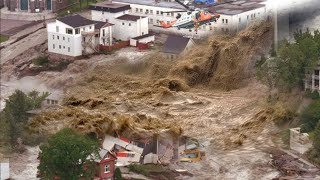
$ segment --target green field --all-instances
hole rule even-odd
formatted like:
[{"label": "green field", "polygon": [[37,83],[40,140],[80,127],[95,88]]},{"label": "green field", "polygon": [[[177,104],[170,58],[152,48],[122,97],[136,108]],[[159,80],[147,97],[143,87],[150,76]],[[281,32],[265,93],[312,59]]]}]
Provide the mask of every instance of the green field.
[{"label": "green field", "polygon": [[7,41],[9,38],[9,37],[4,35],[0,35],[0,43],[3,42]]}]

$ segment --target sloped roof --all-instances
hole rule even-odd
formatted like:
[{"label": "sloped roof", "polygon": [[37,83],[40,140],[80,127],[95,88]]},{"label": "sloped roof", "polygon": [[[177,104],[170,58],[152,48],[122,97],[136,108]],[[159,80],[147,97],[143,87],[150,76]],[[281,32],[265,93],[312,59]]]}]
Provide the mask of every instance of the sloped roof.
[{"label": "sloped roof", "polygon": [[145,16],[139,16],[126,14],[124,15],[123,15],[119,17],[115,18],[117,19],[129,21],[136,21],[140,19],[141,18],[145,18]]},{"label": "sloped roof", "polygon": [[136,40],[138,40],[148,37],[153,36],[155,35],[148,33],[150,34],[146,34],[132,38],[132,39]]},{"label": "sloped roof", "polygon": [[90,20],[83,17],[77,14],[75,15],[67,16],[60,18],[57,19],[57,20],[62,22],[74,28],[78,27],[85,26],[93,24],[95,24],[95,21]]},{"label": "sloped roof", "polygon": [[103,2],[99,3],[96,4],[92,5],[91,5],[89,9],[92,10],[108,12],[114,13],[123,11],[131,9],[130,5],[126,4],[115,3],[111,2]]},{"label": "sloped roof", "polygon": [[179,54],[183,52],[190,40],[190,38],[188,38],[180,36],[173,35],[169,35],[163,47],[162,52],[166,53]]},{"label": "sloped roof", "polygon": [[100,29],[104,27],[113,26],[114,24],[106,22],[99,21],[95,21],[95,29]]}]

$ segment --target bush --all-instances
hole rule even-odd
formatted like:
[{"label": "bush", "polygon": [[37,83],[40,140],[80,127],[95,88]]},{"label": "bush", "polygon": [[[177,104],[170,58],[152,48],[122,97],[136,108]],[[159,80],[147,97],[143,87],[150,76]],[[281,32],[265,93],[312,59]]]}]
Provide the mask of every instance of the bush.
[{"label": "bush", "polygon": [[308,90],[305,92],[305,96],[307,97],[316,100],[314,99],[319,99],[320,98],[320,94],[316,91],[310,92],[312,91]]},{"label": "bush", "polygon": [[144,165],[135,164],[131,164],[128,166],[129,170],[129,171],[133,172],[147,176],[149,175],[149,172],[142,166]]},{"label": "bush", "polygon": [[319,121],[320,117],[320,99],[317,99],[308,106],[304,111],[301,116],[301,128],[302,132],[310,132],[314,130]]},{"label": "bush", "polygon": [[42,66],[48,64],[49,62],[48,56],[41,56],[35,59],[33,59],[32,63],[35,65]]},{"label": "bush", "polygon": [[122,179],[122,174],[120,168],[117,167],[115,170],[114,177],[115,180],[122,180],[123,178]]}]

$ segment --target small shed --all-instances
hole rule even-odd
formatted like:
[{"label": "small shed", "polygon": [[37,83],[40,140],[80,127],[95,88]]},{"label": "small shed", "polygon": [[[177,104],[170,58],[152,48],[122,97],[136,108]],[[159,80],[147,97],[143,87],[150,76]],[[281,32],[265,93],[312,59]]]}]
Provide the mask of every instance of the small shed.
[{"label": "small shed", "polygon": [[134,47],[138,46],[139,43],[144,44],[151,43],[149,42],[154,42],[155,40],[155,36],[152,34],[146,34],[144,35],[138,36],[130,39],[130,46],[136,46]]},{"label": "small shed", "polygon": [[193,39],[186,37],[174,35],[169,35],[163,46],[162,51],[163,54],[169,59],[174,59],[183,54],[190,48],[195,44],[193,40]]}]

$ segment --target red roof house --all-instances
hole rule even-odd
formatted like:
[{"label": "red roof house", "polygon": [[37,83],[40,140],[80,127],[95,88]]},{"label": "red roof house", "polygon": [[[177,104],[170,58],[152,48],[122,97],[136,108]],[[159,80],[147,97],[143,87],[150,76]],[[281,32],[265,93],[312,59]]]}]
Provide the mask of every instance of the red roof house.
[{"label": "red roof house", "polygon": [[113,180],[114,178],[115,164],[117,159],[115,155],[109,151],[105,149],[101,149],[99,152],[100,157],[95,159],[95,163],[96,161],[98,168],[99,166],[97,173],[97,178],[101,180]]}]

